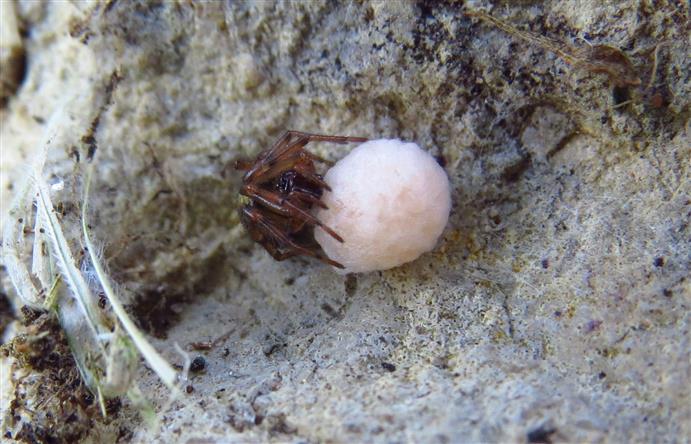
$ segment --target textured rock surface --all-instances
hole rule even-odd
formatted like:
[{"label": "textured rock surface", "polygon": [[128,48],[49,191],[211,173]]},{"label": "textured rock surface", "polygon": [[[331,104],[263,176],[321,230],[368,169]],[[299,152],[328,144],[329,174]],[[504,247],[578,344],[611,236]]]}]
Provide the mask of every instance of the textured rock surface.
[{"label": "textured rock surface", "polygon": [[[142,325],[159,338],[154,343],[170,360],[181,362],[174,343],[190,350],[192,341],[209,341],[205,370],[191,376],[192,392],[162,415],[161,442],[211,442],[223,440],[427,442],[538,440],[683,441],[690,431],[689,280],[689,101],[688,4],[623,2],[602,7],[599,2],[477,2],[468,4],[515,25],[574,46],[603,43],[623,49],[643,80],[639,88],[613,89],[606,76],[571,66],[551,53],[461,13],[461,4],[430,6],[396,2],[274,4],[270,2],[174,4],[111,2],[94,9],[87,4],[25,2],[16,6],[27,60],[26,78],[2,114],[2,210],[24,168],[46,137],[50,139],[48,172],[66,180],[62,203],[79,204],[79,182],[70,179],[86,162],[90,147],[82,138],[101,109],[94,160],[99,173],[92,191],[94,235],[105,247],[104,256]],[[236,156],[254,156],[286,128],[308,131],[414,140],[445,160],[453,191],[452,219],[437,251],[392,271],[343,277],[316,261],[298,259],[277,263],[245,236],[235,214],[240,176],[226,167]],[[97,422],[92,435],[104,441],[119,435],[145,441],[146,429],[126,403],[120,416],[106,426]],[[165,390],[150,372],[142,370],[140,382],[148,394],[165,401]],[[335,160],[345,155],[349,146],[314,146],[316,153]],[[115,69],[122,77],[107,108],[106,86]],[[77,216],[68,212],[63,221],[78,230]],[[9,388],[3,384],[3,410]]]}]

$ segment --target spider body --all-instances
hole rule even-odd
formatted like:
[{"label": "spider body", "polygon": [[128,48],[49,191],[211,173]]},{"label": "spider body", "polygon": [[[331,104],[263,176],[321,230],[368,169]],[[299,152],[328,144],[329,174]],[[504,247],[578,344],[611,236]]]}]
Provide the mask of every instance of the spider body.
[{"label": "spider body", "polygon": [[310,211],[314,205],[327,209],[325,204],[320,200],[325,189],[330,190],[320,174],[316,172],[315,161],[326,162],[305,149],[306,144],[315,141],[325,141],[342,144],[353,142],[365,142],[366,138],[354,137],[321,135],[292,131],[287,131],[268,149],[260,153],[254,162],[235,161],[235,169],[246,171],[243,177],[243,185],[239,193],[249,198],[249,202],[240,209],[240,219],[252,239],[262,245],[275,259],[280,261],[294,256],[305,255],[314,257],[325,263],[343,269],[341,264],[328,258],[315,241],[313,235],[313,226],[318,226],[339,242],[343,242],[342,238],[330,228],[319,221]]}]

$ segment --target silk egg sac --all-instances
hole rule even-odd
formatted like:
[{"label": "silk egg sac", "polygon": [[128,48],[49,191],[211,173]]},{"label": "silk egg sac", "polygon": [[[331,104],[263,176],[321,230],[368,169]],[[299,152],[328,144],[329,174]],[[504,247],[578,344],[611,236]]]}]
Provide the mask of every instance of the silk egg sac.
[{"label": "silk egg sac", "polygon": [[342,244],[319,228],[315,228],[315,238],[328,257],[344,265],[342,272],[365,272],[389,269],[411,261],[434,248],[448,221],[451,205],[449,180],[445,171],[430,154],[420,148],[417,144],[393,139],[380,139],[365,142],[354,149],[327,172],[324,179],[331,189],[323,195],[322,200],[329,208],[316,210],[317,219],[330,227],[345,240]]}]

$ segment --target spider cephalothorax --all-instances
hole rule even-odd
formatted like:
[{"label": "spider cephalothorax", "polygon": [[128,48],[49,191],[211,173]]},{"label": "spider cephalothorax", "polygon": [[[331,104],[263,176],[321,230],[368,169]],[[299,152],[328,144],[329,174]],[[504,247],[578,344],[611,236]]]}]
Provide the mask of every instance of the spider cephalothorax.
[{"label": "spider cephalothorax", "polygon": [[310,211],[314,205],[326,208],[320,199],[324,190],[331,190],[316,170],[314,161],[326,162],[317,156],[305,150],[307,143],[315,141],[324,141],[343,144],[351,142],[363,142],[368,139],[357,137],[320,135],[293,131],[287,131],[267,150],[260,153],[254,162],[235,161],[235,169],[246,171],[243,177],[243,184],[240,193],[249,198],[249,202],[240,209],[240,219],[254,241],[261,244],[277,261],[299,255],[309,255],[335,267],[344,268],[341,264],[326,257],[319,246],[314,240],[313,233],[314,226],[318,226],[339,242],[343,242],[342,238],[330,228],[321,223]]}]

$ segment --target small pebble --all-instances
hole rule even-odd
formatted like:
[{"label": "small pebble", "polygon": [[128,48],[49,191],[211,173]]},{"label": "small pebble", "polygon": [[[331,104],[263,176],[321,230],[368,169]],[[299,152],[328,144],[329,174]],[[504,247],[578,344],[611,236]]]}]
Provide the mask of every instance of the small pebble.
[{"label": "small pebble", "polygon": [[392,364],[387,362],[384,362],[381,364],[383,369],[389,372],[394,372],[396,369],[395,365]]},{"label": "small pebble", "polygon": [[196,373],[204,370],[206,366],[206,362],[205,358],[201,356],[197,356],[192,362],[190,366],[190,371],[194,373]]}]

